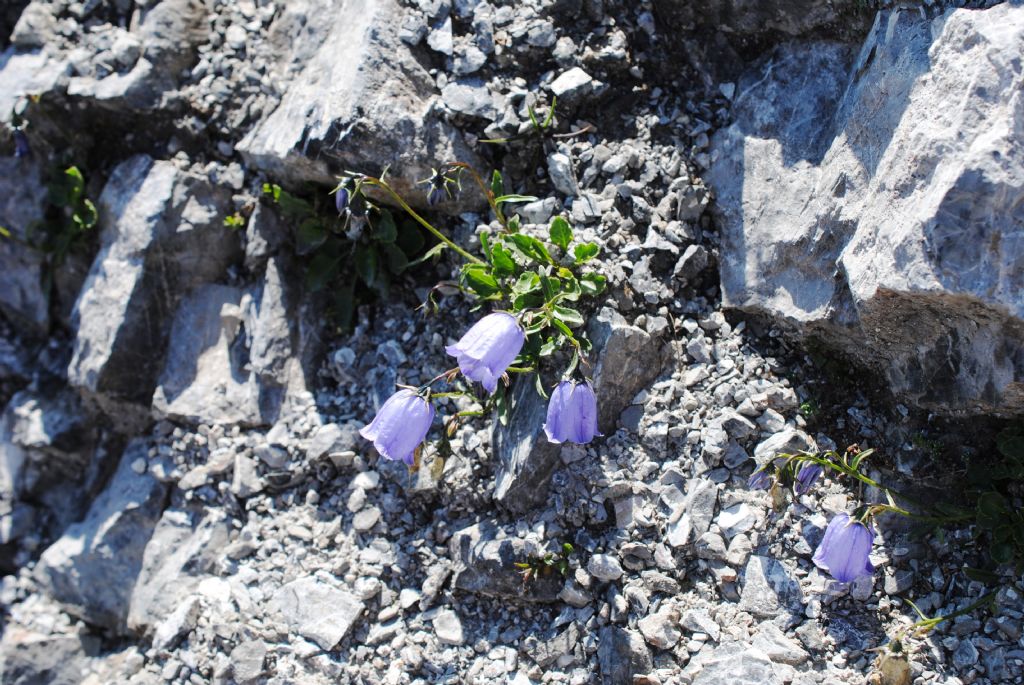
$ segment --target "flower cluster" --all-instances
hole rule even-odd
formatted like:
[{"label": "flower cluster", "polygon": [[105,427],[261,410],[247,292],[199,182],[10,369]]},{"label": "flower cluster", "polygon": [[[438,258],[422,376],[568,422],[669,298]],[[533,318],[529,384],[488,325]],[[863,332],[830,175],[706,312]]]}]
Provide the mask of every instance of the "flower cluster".
[{"label": "flower cluster", "polygon": [[[469,380],[480,383],[489,395],[495,395],[499,383],[522,349],[527,336],[516,318],[506,312],[494,312],[484,317],[471,327],[456,344],[446,346],[446,353],[456,359],[459,371]],[[380,408],[372,422],[359,431],[362,436],[373,443],[378,452],[387,459],[403,461],[412,466],[416,450],[427,436],[435,415],[429,384],[419,389],[402,388],[389,398]],[[568,380],[560,382],[551,394],[545,427],[548,438],[552,443],[571,442],[586,444],[599,434],[597,427],[597,402],[591,383]],[[453,371],[438,378],[454,375]]]}]

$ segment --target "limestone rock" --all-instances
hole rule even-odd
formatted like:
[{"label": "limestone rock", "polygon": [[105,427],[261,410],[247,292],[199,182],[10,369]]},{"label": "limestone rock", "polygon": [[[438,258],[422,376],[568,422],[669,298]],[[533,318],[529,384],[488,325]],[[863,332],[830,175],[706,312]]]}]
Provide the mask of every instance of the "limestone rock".
[{"label": "limestone rock", "polygon": [[227,518],[220,514],[184,509],[170,508],[161,516],[141,557],[141,566],[138,573],[138,580],[130,590],[130,599],[127,616],[128,628],[138,633],[148,633],[196,590],[201,580],[211,573],[216,558],[228,544],[230,528]]},{"label": "limestone rock", "polygon": [[555,469],[558,465],[561,446],[548,441],[542,427],[546,419],[547,403],[537,392],[531,379],[520,378],[513,384],[509,398],[510,414],[508,425],[503,425],[495,419],[492,436],[492,444],[500,467],[496,475],[494,496],[496,501],[504,505],[514,512],[521,513],[531,510],[544,503],[548,496],[548,487]]},{"label": "limestone rock", "polygon": [[401,194],[417,205],[425,205],[425,196],[415,182],[430,176],[432,166],[455,159],[472,163],[477,160],[459,134],[437,115],[432,78],[392,28],[401,24],[403,9],[396,0],[351,0],[327,16],[333,22],[320,50],[308,60],[302,72],[291,82],[279,106],[242,140],[238,148],[250,165],[291,183],[310,181],[334,186],[336,173],[349,169],[373,174],[389,166],[389,180]]},{"label": "limestone rock", "polygon": [[96,655],[99,651],[99,640],[91,637],[58,634],[46,635],[34,632],[12,624],[5,630],[0,647],[0,682],[12,685],[79,685],[88,666],[88,657]]},{"label": "limestone rock", "polygon": [[750,613],[759,618],[773,618],[786,611],[801,615],[804,598],[799,582],[790,573],[782,563],[772,557],[757,555],[752,555],[748,561],[744,575],[744,582],[740,597],[739,609]]},{"label": "limestone rock", "polygon": [[598,399],[598,424],[602,433],[609,435],[615,431],[615,422],[624,408],[631,402],[636,393],[649,385],[661,370],[660,342],[645,331],[627,323],[619,313],[609,308],[603,308],[591,322],[588,333],[594,347],[593,358],[597,360],[593,372],[594,389]]},{"label": "limestone rock", "polygon": [[138,474],[130,466],[137,459],[146,457],[147,443],[137,440],[130,443],[109,483],[92,504],[84,520],[69,527],[64,535],[43,552],[35,571],[36,578],[45,591],[62,604],[68,612],[88,622],[121,634],[125,633],[130,599],[143,562],[143,555],[164,505],[167,487],[147,473]]},{"label": "limestone rock", "polygon": [[273,596],[269,604],[270,610],[279,613],[289,627],[300,635],[315,642],[324,650],[332,650],[349,631],[364,609],[364,605],[350,593],[336,588],[310,576],[297,579],[281,587]]},{"label": "limestone rock", "polygon": [[174,164],[138,155],[119,165],[112,173],[98,203],[102,228],[101,245],[74,309],[73,319],[76,329],[74,352],[68,368],[68,381],[103,404],[131,402],[148,405],[162,366],[172,314],[182,296],[198,285],[217,281],[240,254],[239,238],[221,224],[227,209],[227,195],[202,177],[180,171]]},{"label": "limestone rock", "polygon": [[[785,44],[741,80],[734,108],[735,123],[715,136],[710,181],[718,198],[724,235],[720,258],[723,294],[726,306],[769,315],[799,335],[817,335],[863,365],[883,373],[894,394],[905,403],[948,414],[973,413],[1020,414],[1024,409],[1024,352],[1018,344],[1024,327],[1024,288],[1020,234],[1024,189],[1024,144],[1019,129],[1024,103],[1015,93],[1024,73],[1024,8],[1006,3],[982,10],[949,10],[933,22],[913,10],[882,11],[858,55],[842,43]],[[966,94],[958,107],[948,107],[949,92]]]},{"label": "limestone rock", "polygon": [[512,537],[497,539],[497,531],[492,524],[484,522],[455,532],[449,543],[451,557],[458,562],[453,581],[454,587],[466,591],[493,597],[539,602],[555,602],[563,586],[563,578],[557,573],[544,574],[526,583],[515,564],[527,561],[531,551],[523,539]]},{"label": "limestone rock", "polygon": [[602,628],[598,635],[598,658],[601,670],[601,684],[606,685],[632,685],[635,676],[648,674],[654,668],[650,653],[641,635],[633,631],[612,625]]},{"label": "limestone rock", "polygon": [[762,651],[736,643],[728,643],[718,647],[704,664],[704,668],[693,681],[693,685],[782,685],[783,681],[775,672],[771,660]]}]

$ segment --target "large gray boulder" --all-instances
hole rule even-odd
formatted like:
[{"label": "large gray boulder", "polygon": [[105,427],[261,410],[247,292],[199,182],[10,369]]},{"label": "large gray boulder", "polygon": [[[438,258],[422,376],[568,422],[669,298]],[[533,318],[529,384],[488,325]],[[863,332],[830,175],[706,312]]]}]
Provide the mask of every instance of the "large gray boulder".
[{"label": "large gray boulder", "polygon": [[148,406],[163,364],[170,324],[179,301],[195,287],[222,279],[228,266],[242,257],[238,236],[221,224],[231,201],[226,191],[211,184],[205,176],[183,171],[172,163],[136,156],[119,165],[112,173],[98,203],[102,231],[101,246],[74,308],[73,321],[77,330],[68,375],[69,382],[103,404],[132,403]]},{"label": "large gray boulder", "polygon": [[144,441],[135,440],[124,451],[119,464],[109,483],[92,504],[84,519],[68,528],[65,534],[44,551],[35,569],[35,578],[46,592],[60,603],[67,612],[89,623],[117,633],[125,633],[130,599],[143,562],[143,554],[165,504],[167,486],[146,472],[138,473],[133,467],[139,459],[145,465],[148,447]]},{"label": "large gray boulder", "polygon": [[396,0],[342,0],[323,16],[331,22],[330,33],[302,70],[289,84],[279,106],[244,138],[237,147],[249,164],[285,181],[295,183],[310,181],[333,186],[337,175],[346,169],[376,174],[388,166],[390,182],[415,205],[424,205],[424,194],[417,182],[430,175],[431,168],[455,159],[472,163],[477,159],[456,130],[442,119],[434,80],[397,35],[406,11]]},{"label": "large gray boulder", "polygon": [[1024,101],[1018,95],[1024,66],[1024,7],[1004,4],[985,10],[955,10],[929,23],[915,10],[881,12],[859,54],[842,44],[792,44],[782,46],[741,81],[734,106],[735,123],[715,136],[710,181],[717,195],[722,228],[721,278],[726,306],[768,316],[801,336],[818,336],[862,364],[879,370],[902,401],[944,413],[1024,413],[1024,228],[1024,137]]}]

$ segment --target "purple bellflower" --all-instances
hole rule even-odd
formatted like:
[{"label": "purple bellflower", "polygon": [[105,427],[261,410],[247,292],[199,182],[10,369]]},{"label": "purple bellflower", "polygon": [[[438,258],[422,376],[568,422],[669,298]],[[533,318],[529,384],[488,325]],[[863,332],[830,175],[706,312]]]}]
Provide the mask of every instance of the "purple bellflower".
[{"label": "purple bellflower", "polygon": [[767,469],[758,469],[748,478],[748,488],[752,490],[761,490],[768,489],[771,484],[771,475]]},{"label": "purple bellflower", "polygon": [[480,382],[490,395],[495,393],[499,379],[521,350],[525,340],[525,333],[513,316],[503,312],[496,312],[486,316],[471,327],[456,344],[447,346],[445,351],[456,358],[460,369],[465,376],[471,380]]},{"label": "purple bellflower", "polygon": [[595,437],[600,435],[597,425],[597,400],[590,382],[561,381],[551,394],[544,429],[549,441],[553,443],[571,442],[579,444],[587,444]]},{"label": "purple bellflower", "polygon": [[358,431],[364,438],[372,442],[377,451],[384,457],[391,460],[400,460],[412,466],[414,452],[417,447],[426,437],[435,414],[435,409],[430,402],[409,389],[401,389],[390,397],[381,407],[371,423]]},{"label": "purple bellflower", "polygon": [[335,204],[339,215],[343,214],[349,205],[350,197],[349,191],[343,187],[339,187],[335,194]]},{"label": "purple bellflower", "polygon": [[871,575],[875,570],[869,559],[875,531],[871,525],[851,520],[849,514],[837,514],[829,524],[813,558],[815,565],[826,571],[837,581],[848,583],[860,577]]},{"label": "purple bellflower", "polygon": [[805,462],[799,470],[796,477],[796,481],[794,485],[795,490],[798,495],[802,495],[806,494],[820,477],[824,471],[823,467],[818,464],[811,462]]}]

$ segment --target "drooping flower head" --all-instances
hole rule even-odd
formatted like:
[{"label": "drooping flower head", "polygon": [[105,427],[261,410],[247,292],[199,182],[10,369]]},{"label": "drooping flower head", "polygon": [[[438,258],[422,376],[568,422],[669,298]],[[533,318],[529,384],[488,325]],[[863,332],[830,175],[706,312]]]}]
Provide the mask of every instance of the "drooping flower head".
[{"label": "drooping flower head", "polygon": [[798,495],[806,494],[823,473],[823,467],[813,462],[805,462],[798,471],[794,485],[794,489]]},{"label": "drooping flower head", "polygon": [[771,475],[768,469],[758,469],[748,478],[748,488],[752,490],[760,490],[767,489],[771,484]]},{"label": "drooping flower head", "polygon": [[390,397],[380,408],[372,422],[358,431],[364,438],[372,442],[379,453],[387,459],[400,460],[411,466],[415,449],[426,437],[434,417],[435,409],[430,402],[409,389],[401,389]]},{"label": "drooping flower head", "polygon": [[461,372],[471,380],[480,382],[490,395],[496,391],[499,379],[521,350],[525,340],[525,333],[513,316],[503,312],[496,312],[486,316],[471,327],[456,344],[447,346],[445,351],[450,355],[456,357]]},{"label": "drooping flower head", "polygon": [[597,425],[597,400],[590,382],[561,381],[551,393],[544,429],[549,441],[553,443],[571,442],[579,444],[589,443],[593,438],[600,435]]},{"label": "drooping flower head", "polygon": [[339,187],[335,194],[335,203],[337,211],[339,215],[343,214],[349,206],[350,197],[350,193],[348,189],[344,187]]},{"label": "drooping flower head", "polygon": [[848,583],[860,577],[873,574],[874,568],[869,559],[875,531],[871,525],[851,520],[850,516],[844,513],[835,516],[829,524],[813,558],[814,563],[840,582]]}]

